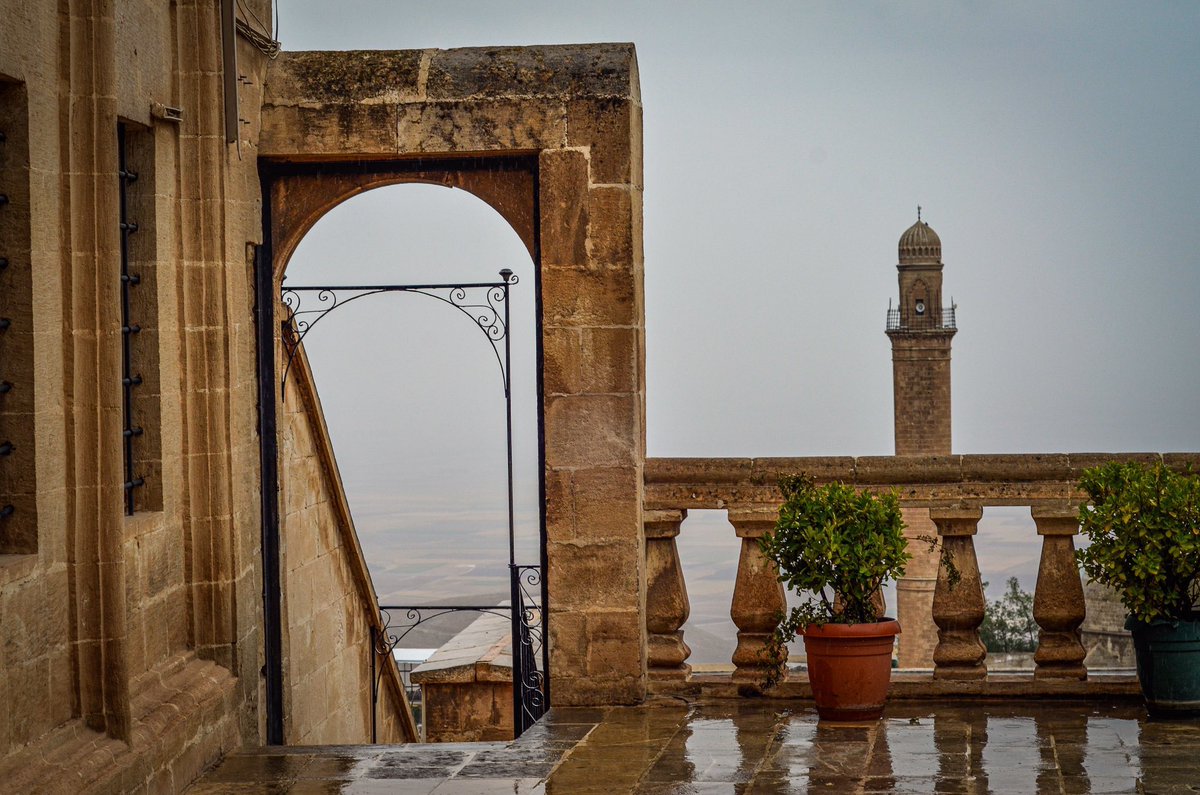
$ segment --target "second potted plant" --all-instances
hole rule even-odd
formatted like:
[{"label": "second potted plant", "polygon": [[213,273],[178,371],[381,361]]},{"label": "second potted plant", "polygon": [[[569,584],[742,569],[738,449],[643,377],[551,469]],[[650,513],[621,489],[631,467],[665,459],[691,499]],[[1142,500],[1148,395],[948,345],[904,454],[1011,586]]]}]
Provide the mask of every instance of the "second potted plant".
[{"label": "second potted plant", "polygon": [[1200,569],[1200,476],[1176,472],[1160,463],[1151,466],[1134,462],[1112,463],[1084,471],[1079,485],[1090,499],[1080,509],[1081,534],[1091,543],[1076,555],[1086,575],[1116,591],[1129,614],[1125,627],[1131,631],[1139,679],[1150,713],[1157,716],[1200,715]]},{"label": "second potted plant", "polygon": [[763,553],[778,566],[780,580],[790,589],[810,599],[792,610],[780,623],[770,646],[780,659],[783,645],[801,634],[804,638],[810,682],[820,719],[847,721],[875,720],[881,717],[890,679],[892,651],[900,623],[878,614],[878,593],[883,583],[901,576],[910,557],[896,494],[874,495],[840,483],[819,486],[803,475],[784,478],[780,484],[784,498],[775,530],[761,539]]}]

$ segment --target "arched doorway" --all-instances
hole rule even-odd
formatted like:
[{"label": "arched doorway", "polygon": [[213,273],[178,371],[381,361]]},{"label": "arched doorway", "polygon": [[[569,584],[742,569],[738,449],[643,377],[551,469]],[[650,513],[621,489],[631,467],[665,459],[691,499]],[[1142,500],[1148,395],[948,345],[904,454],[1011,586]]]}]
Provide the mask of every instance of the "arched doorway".
[{"label": "arched doorway", "polygon": [[[643,302],[641,104],[634,47],[626,43],[583,46],[348,53],[284,53],[270,64],[264,86],[258,157],[264,202],[264,237],[257,255],[260,291],[273,297],[278,271],[301,236],[327,209],[359,191],[396,182],[423,181],[462,187],[485,201],[512,225],[537,262],[534,292],[538,322],[539,413],[545,453],[539,487],[546,519],[550,662],[554,705],[629,704],[643,700],[647,694],[643,496],[645,449],[645,322]],[[277,526],[274,461],[263,459],[263,529]],[[274,305],[266,323],[259,321],[258,351],[273,351],[276,344]],[[276,433],[273,396],[268,396],[260,419],[264,438]],[[278,565],[264,536],[262,548],[265,574]],[[264,638],[271,643],[270,615],[266,615]]]},{"label": "arched doorway", "polygon": [[[474,161],[435,164],[403,162],[368,165],[288,166],[264,176],[266,245],[259,259],[258,292],[261,415],[265,496],[284,487],[279,500],[263,499],[264,601],[267,624],[268,729],[281,731],[284,706],[283,658],[289,651],[271,631],[272,611],[280,635],[286,623],[279,613],[292,566],[280,577],[280,530],[312,495],[296,496],[288,483],[290,443],[288,399],[308,404],[313,420],[307,433],[327,434],[339,444],[333,479],[350,500],[382,496],[392,520],[405,513],[395,504],[431,494],[429,475],[437,475],[437,466],[396,467],[387,458],[387,448],[462,448],[477,444],[474,457],[442,456],[441,466],[450,466],[461,501],[473,494],[471,468],[501,469],[507,506],[491,505],[491,528],[475,527],[475,538],[459,539],[458,556],[474,568],[491,545],[501,552],[506,594],[496,593],[498,559],[475,580],[494,591],[473,599],[459,588],[458,599],[410,600],[381,599],[384,619],[371,633],[381,657],[371,656],[373,689],[379,682],[374,666],[391,664],[391,646],[409,629],[432,616],[460,610],[509,613],[513,642],[513,715],[517,734],[537,719],[549,703],[545,562],[544,469],[539,346],[538,281],[531,172],[508,161],[499,164]],[[369,197],[341,202],[367,190],[413,182],[466,187],[503,213],[519,234],[498,267],[476,263],[464,278],[455,279],[439,264],[424,264],[424,279],[396,255],[347,267],[320,267],[335,251],[314,231],[315,257],[299,243],[326,213],[353,212],[356,203],[369,216]],[[468,365],[473,377],[454,383],[462,371],[444,366],[434,375],[449,382],[447,395],[415,412],[413,395],[398,394],[412,385],[395,353],[406,350]],[[490,442],[475,430],[438,440],[438,423],[457,413],[469,423],[488,414],[501,421]],[[422,184],[386,189],[422,192],[427,201],[450,192]],[[393,597],[396,583],[384,567],[373,567],[386,585],[376,587],[382,597]],[[524,288],[523,309],[515,316],[511,309],[515,290]],[[419,553],[397,572],[403,577],[422,565]],[[374,511],[366,511],[368,532],[381,530]],[[328,395],[341,410],[321,411]],[[261,386],[274,383],[279,389],[268,396]],[[298,270],[281,273],[294,258]],[[268,341],[264,329],[282,332]],[[353,258],[352,245],[340,252]],[[440,336],[447,345],[429,344]]]}]

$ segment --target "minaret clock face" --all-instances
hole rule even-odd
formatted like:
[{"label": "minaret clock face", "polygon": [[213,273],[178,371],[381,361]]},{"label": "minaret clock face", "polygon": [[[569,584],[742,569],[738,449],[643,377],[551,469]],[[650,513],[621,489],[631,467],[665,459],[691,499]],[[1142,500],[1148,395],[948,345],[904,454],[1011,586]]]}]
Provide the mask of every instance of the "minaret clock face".
[{"label": "minaret clock face", "polygon": [[925,302],[922,300],[918,300],[915,307],[918,314],[924,314],[925,310]]}]

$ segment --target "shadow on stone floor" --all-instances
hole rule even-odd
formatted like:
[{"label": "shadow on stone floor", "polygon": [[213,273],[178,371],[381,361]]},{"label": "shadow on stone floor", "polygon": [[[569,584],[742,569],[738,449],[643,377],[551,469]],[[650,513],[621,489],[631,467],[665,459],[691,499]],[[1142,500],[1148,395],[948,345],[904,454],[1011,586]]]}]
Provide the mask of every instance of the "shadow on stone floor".
[{"label": "shadow on stone floor", "polygon": [[732,793],[740,795],[786,793],[1154,793],[1181,795],[1200,792],[1200,721],[1150,722],[1139,703],[1103,705],[1073,702],[937,703],[893,703],[878,724],[819,724],[809,703],[748,700],[659,704],[633,708],[557,709],[512,743],[264,748],[234,754],[187,791],[191,795],[225,795],[233,793],[376,793],[456,795],[470,793],[545,793],[550,795]]}]

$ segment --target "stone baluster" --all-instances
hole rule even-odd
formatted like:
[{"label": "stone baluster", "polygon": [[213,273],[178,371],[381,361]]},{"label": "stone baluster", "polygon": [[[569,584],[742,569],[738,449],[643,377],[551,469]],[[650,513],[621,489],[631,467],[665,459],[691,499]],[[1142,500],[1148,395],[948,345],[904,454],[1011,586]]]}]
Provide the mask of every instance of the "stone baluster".
[{"label": "stone baluster", "polygon": [[[933,655],[935,679],[975,680],[987,677],[986,650],[979,636],[979,629],[984,617],[985,603],[981,579],[973,542],[982,513],[981,507],[957,507],[953,508],[931,508],[930,514],[943,544],[943,559],[939,566],[933,602],[933,619],[938,628],[938,642]],[[957,582],[953,582],[952,569],[957,571]],[[952,566],[947,565],[947,556]]]},{"label": "stone baluster", "polygon": [[1038,533],[1043,539],[1041,557],[1033,607],[1034,618],[1040,628],[1038,648],[1035,654],[1035,678],[1087,679],[1087,670],[1083,662],[1087,652],[1081,642],[1080,627],[1086,615],[1084,593],[1076,561],[1073,537],[1078,530],[1078,509],[1069,506],[1035,507],[1031,511]]},{"label": "stone baluster", "polygon": [[[786,607],[784,588],[778,577],[777,566],[761,552],[758,539],[774,529],[779,511],[772,507],[738,507],[728,509],[728,518],[742,542],[730,616],[738,629],[738,642],[732,658],[735,667],[733,680],[750,683],[766,681],[773,666],[766,654],[766,646]],[[786,661],[786,649],[779,664]]]},{"label": "stone baluster", "polygon": [[648,676],[654,679],[687,679],[691,668],[686,662],[691,650],[684,641],[682,627],[690,614],[690,606],[676,541],[682,522],[687,514],[687,510],[648,510],[644,512],[647,589],[646,620],[648,647]]}]

